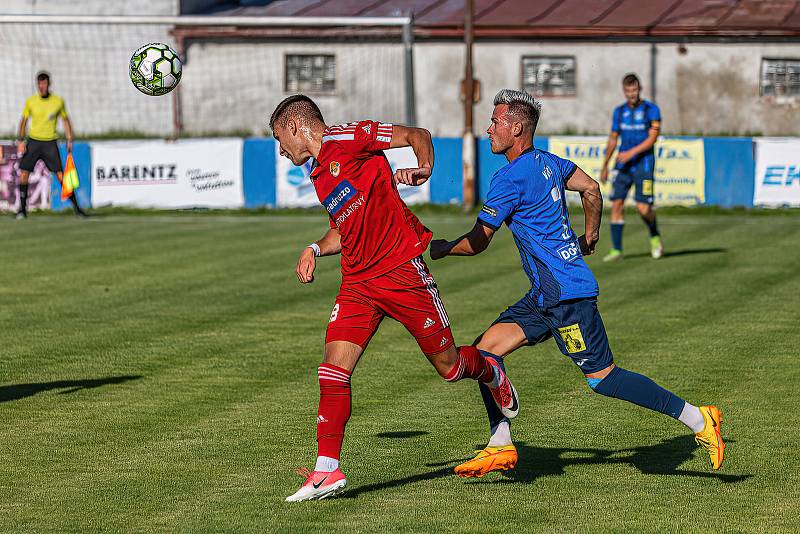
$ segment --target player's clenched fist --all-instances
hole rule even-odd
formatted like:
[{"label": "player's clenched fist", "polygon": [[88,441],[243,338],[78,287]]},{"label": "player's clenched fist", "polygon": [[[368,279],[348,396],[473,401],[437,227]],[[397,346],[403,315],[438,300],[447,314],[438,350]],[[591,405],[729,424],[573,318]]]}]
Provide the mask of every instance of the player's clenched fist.
[{"label": "player's clenched fist", "polygon": [[313,274],[316,266],[316,257],[314,252],[311,248],[307,247],[301,252],[296,268],[296,273],[299,281],[304,284],[313,282],[314,278]]},{"label": "player's clenched fist", "polygon": [[427,181],[431,175],[432,171],[431,167],[422,167],[418,168],[411,168],[399,169],[395,172],[394,177],[395,183],[401,183],[412,186],[416,186],[421,185]]}]

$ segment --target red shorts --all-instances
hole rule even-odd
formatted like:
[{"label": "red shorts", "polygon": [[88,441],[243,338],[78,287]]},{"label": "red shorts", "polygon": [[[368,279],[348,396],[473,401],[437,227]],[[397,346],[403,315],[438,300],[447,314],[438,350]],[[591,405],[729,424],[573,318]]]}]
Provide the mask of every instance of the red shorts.
[{"label": "red shorts", "polygon": [[354,283],[343,281],[331,315],[326,334],[326,343],[333,341],[349,341],[365,349],[385,315],[391,317],[404,325],[417,341],[424,354],[431,355],[445,351],[454,344],[448,317],[434,280],[422,258],[418,257],[378,277]]}]

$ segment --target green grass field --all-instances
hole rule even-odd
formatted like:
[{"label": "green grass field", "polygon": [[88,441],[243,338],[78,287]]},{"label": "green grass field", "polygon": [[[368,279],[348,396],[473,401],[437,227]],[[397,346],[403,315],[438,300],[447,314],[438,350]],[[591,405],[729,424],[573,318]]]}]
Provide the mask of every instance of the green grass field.
[{"label": "green grass field", "polygon": [[[293,468],[314,465],[317,377],[326,325],[339,280],[337,258],[321,259],[315,284],[300,287],[292,271],[300,248],[326,230],[325,217],[313,215],[106,215],[84,221],[62,216],[35,216],[24,222],[0,221],[0,531],[160,531],[347,532],[434,531],[501,532],[554,531],[697,532],[800,531],[800,419],[797,402],[800,391],[800,214],[783,217],[687,213],[661,216],[668,257],[650,261],[644,227],[630,215],[624,263],[609,265],[599,261],[609,246],[606,226],[597,255],[589,260],[601,286],[600,307],[618,364],[646,374],[695,404],[717,403],[725,413],[728,456],[721,472],[711,473],[706,458],[682,425],[665,416],[591,393],[580,373],[551,343],[521,350],[508,359],[509,372],[521,396],[521,413],[513,428],[521,459],[516,471],[467,481],[452,476],[452,467],[486,442],[487,428],[478,390],[471,381],[444,384],[399,324],[385,321],[353,378],[353,412],[347,431],[342,465],[350,480],[346,494],[334,500],[289,505],[282,501],[302,483]],[[510,234],[504,229],[483,256],[430,262],[460,342],[469,342],[528,289]],[[451,238],[472,225],[473,216],[427,211],[421,217],[438,234]]]}]

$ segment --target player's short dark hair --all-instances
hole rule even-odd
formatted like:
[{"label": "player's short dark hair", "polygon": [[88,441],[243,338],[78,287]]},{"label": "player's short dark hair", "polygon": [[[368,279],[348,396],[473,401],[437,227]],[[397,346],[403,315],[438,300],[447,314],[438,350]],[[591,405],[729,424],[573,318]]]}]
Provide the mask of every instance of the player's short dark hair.
[{"label": "player's short dark hair", "polygon": [[46,80],[46,81],[50,82],[50,76],[48,72],[44,71],[39,71],[36,76],[37,82]]},{"label": "player's short dark hair", "polygon": [[641,88],[641,83],[638,77],[635,73],[627,73],[623,78],[622,82],[623,86],[628,86],[637,85]]},{"label": "player's short dark hair", "polygon": [[526,92],[507,89],[503,89],[494,97],[494,106],[504,104],[508,106],[508,113],[520,121],[529,130],[531,135],[535,133],[541,113],[541,104],[532,96]]},{"label": "player's short dark hair", "polygon": [[324,123],[322,114],[319,108],[313,100],[307,96],[302,94],[297,94],[288,97],[281,101],[275,109],[270,117],[269,126],[271,130],[274,130],[275,124],[286,125],[290,117],[297,117],[307,119],[317,120]]}]

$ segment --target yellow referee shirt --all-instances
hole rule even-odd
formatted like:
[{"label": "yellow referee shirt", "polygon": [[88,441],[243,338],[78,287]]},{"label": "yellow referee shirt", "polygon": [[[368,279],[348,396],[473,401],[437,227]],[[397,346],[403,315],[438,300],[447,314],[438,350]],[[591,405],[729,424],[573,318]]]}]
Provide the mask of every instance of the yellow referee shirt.
[{"label": "yellow referee shirt", "polygon": [[67,114],[64,102],[62,98],[52,93],[49,94],[47,98],[43,98],[37,93],[27,99],[23,111],[22,116],[31,118],[29,137],[34,140],[45,141],[55,140],[58,138],[56,130],[57,120],[58,117],[66,118]]}]

